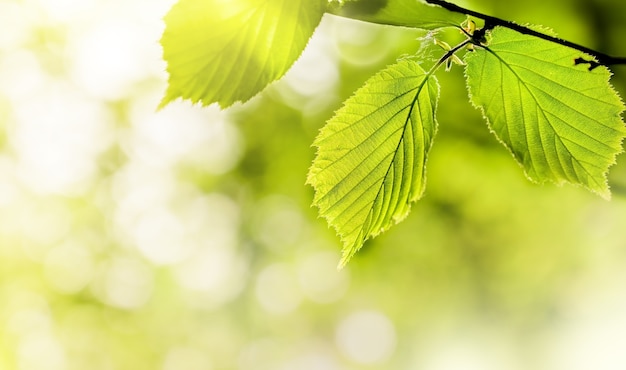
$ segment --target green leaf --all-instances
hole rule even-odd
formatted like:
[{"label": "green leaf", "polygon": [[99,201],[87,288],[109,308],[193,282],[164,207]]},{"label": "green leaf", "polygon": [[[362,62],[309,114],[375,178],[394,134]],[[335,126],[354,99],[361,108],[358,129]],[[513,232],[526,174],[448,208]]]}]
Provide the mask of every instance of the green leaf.
[{"label": "green leaf", "polygon": [[165,19],[166,27],[161,40],[163,54],[170,77],[167,92],[161,104],[163,106],[179,97],[206,105],[216,102],[225,108],[238,101],[246,101],[258,93],[270,83],[282,77],[300,55],[321,19],[327,4],[327,0],[181,0],[171,8]]},{"label": "green leaf", "polygon": [[375,236],[401,220],[408,214],[411,202],[421,198],[425,185],[425,166],[429,150],[436,131],[435,111],[440,87],[433,75],[425,72],[416,61],[403,60],[377,73],[367,81],[324,126],[314,144],[318,149],[308,176],[307,182],[315,188],[314,205],[319,206],[320,213],[336,230],[343,242],[343,257],[340,265],[344,265],[368,238]]},{"label": "green leaf", "polygon": [[415,0],[353,0],[342,2],[341,4],[329,9],[330,13],[354,19],[386,25],[391,25],[422,29],[434,29],[446,27],[454,27],[458,26],[465,20],[465,16],[461,14],[451,12],[439,6],[434,6]]},{"label": "green leaf", "polygon": [[581,185],[606,198],[611,197],[606,177],[609,167],[615,163],[615,156],[621,152],[621,143],[626,133],[621,117],[624,106],[618,95],[609,83],[610,73],[604,66],[589,71],[585,65],[574,66],[574,60],[579,57],[592,58],[570,48],[510,30],[498,27],[492,31],[488,46],[466,54],[466,77],[472,103],[481,109],[492,131],[523,167],[528,179],[540,183],[550,181],[560,185],[565,182]]}]

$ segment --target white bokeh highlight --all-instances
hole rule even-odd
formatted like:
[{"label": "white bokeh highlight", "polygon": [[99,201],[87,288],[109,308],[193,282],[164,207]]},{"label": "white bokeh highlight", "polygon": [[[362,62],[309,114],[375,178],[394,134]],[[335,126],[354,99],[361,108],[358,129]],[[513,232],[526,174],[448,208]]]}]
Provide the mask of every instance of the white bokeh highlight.
[{"label": "white bokeh highlight", "polygon": [[134,159],[151,166],[161,168],[170,167],[183,161],[196,165],[211,174],[222,174],[232,169],[238,162],[242,154],[242,139],[238,129],[230,122],[225,112],[219,110],[217,106],[203,108],[180,102],[174,102],[158,111],[154,111],[159,102],[156,98],[143,101],[138,101],[131,113],[133,128],[129,138],[133,146],[129,148],[129,154]]},{"label": "white bokeh highlight", "polygon": [[153,271],[144,263],[138,260],[127,257],[115,257],[103,266],[99,276],[100,281],[97,283],[96,292],[106,304],[122,309],[130,310],[139,309],[145,305],[151,297],[154,285],[154,280]]},{"label": "white bokeh highlight", "polygon": [[255,290],[256,296],[261,307],[269,313],[280,315],[291,313],[298,308],[302,300],[302,296],[296,281],[294,272],[290,265],[279,263],[275,263],[264,268],[258,275],[256,281]]},{"label": "white bokeh highlight", "polygon": [[319,252],[306,257],[298,265],[298,282],[301,290],[306,297],[314,302],[324,304],[329,304],[340,300],[345,294],[349,286],[349,277],[347,269],[337,269],[337,261],[341,260],[338,254],[331,252]]},{"label": "white bokeh highlight", "polygon": [[389,359],[393,354],[396,348],[397,339],[395,329],[391,320],[385,315],[377,311],[357,311],[344,318],[337,326],[335,337],[336,344],[338,348],[344,356],[357,363],[370,365],[383,363]]},{"label": "white bokeh highlight", "polygon": [[17,171],[21,179],[29,188],[38,193],[47,194],[53,193],[70,195],[82,192],[94,180],[98,170],[97,158],[111,143],[113,138],[110,129],[111,121],[109,113],[100,103],[87,97],[67,83],[49,81],[44,88],[15,106],[15,120],[10,138],[11,144],[16,154],[18,166]]},{"label": "white bokeh highlight", "polygon": [[48,253],[44,261],[44,275],[47,281],[54,290],[63,294],[74,294],[79,292],[85,288],[92,281],[95,265],[95,261],[90,249],[85,247],[78,241],[68,241],[57,246]]},{"label": "white bokeh highlight", "polygon": [[134,85],[139,81],[149,76],[151,69],[146,67],[147,57],[150,53],[145,48],[154,41],[141,36],[145,35],[141,27],[130,20],[116,19],[107,19],[97,23],[85,32],[71,47],[72,72],[76,83],[88,93],[96,97],[108,100],[123,99],[134,92]]}]

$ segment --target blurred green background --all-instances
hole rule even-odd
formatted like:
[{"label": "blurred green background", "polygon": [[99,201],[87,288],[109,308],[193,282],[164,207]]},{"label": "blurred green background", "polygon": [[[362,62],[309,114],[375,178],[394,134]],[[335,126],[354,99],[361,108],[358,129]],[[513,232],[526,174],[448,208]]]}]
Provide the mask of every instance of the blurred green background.
[{"label": "blurred green background", "polygon": [[[569,370],[626,368],[626,157],[620,156],[609,177],[614,197],[609,203],[577,187],[530,184],[511,156],[488,131],[478,112],[468,104],[461,67],[437,74],[443,89],[437,116],[440,126],[429,161],[427,192],[403,223],[372,241],[341,272],[336,270],[341,248],[339,240],[310,206],[313,190],[304,183],[315,150],[310,146],[320,127],[355,89],[384,65],[419,50],[424,32],[383,27],[327,16],[302,57],[287,76],[253,100],[224,112],[177,102],[155,112],[167,81],[158,40],[164,27],[161,20],[174,0],[0,0],[0,341],[0,370],[210,370],[214,369],[263,370],[419,369],[430,370]],[[505,2],[494,0],[456,3],[506,19],[552,27],[564,38],[616,55],[626,55],[626,3],[620,0],[578,0]],[[626,95],[626,67],[615,67],[613,83],[622,96]]]}]

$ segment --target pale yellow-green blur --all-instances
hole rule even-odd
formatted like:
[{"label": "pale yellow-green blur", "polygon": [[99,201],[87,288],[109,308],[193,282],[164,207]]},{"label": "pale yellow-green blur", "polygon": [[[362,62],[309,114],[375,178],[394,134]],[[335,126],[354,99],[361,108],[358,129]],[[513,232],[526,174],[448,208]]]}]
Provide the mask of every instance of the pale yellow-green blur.
[{"label": "pale yellow-green blur", "polygon": [[[616,370],[626,368],[626,159],[621,155],[609,175],[614,197],[609,203],[577,187],[530,184],[511,156],[488,131],[477,112],[468,103],[460,66],[439,73],[442,95],[438,113],[439,129],[429,162],[426,194],[403,223],[367,244],[345,269],[337,271],[341,243],[310,206],[313,190],[304,183],[314,152],[310,145],[324,121],[369,76],[399,56],[420,52],[429,63],[439,56],[436,49],[420,50],[422,32],[392,29],[327,16],[301,58],[283,80],[270,86],[261,96],[225,112],[177,101],[157,112],[167,77],[158,42],[163,26],[161,19],[175,0],[0,0],[0,309],[0,370],[335,370],[378,369],[459,370]],[[537,23],[552,27],[564,37],[615,55],[625,55],[626,4],[617,0],[591,2],[583,0],[504,2],[494,0],[459,4],[522,23]],[[626,94],[626,68],[614,68],[616,90]],[[440,35],[452,43],[459,35]]]}]

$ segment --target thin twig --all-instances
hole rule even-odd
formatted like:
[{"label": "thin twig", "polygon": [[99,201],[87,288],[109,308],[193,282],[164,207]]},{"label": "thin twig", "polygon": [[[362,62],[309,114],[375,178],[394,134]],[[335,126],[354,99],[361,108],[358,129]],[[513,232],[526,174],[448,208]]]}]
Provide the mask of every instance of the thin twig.
[{"label": "thin twig", "polygon": [[588,54],[595,58],[597,61],[587,60],[583,58],[576,58],[574,64],[590,64],[590,70],[600,65],[609,66],[611,65],[626,64],[626,57],[614,57],[578,44],[539,32],[513,22],[487,15],[461,7],[443,0],[425,0],[427,3],[437,5],[451,11],[475,17],[485,21],[485,27],[483,27],[483,32],[498,26],[506,27],[520,33],[536,37],[565,46],[575,49]]}]

